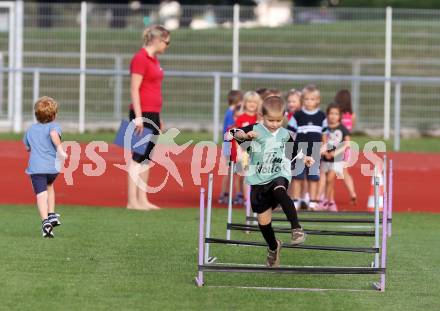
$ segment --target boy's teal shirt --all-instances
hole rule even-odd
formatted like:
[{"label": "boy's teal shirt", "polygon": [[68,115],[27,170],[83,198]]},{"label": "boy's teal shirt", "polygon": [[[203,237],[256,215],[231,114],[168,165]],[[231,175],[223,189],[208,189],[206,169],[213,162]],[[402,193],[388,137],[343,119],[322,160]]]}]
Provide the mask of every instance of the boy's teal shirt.
[{"label": "boy's teal shirt", "polygon": [[250,185],[263,185],[268,183],[278,177],[285,177],[290,183],[291,179],[291,164],[290,160],[286,158],[285,152],[287,142],[292,142],[292,146],[288,146],[291,151],[293,148],[293,141],[290,132],[284,128],[280,128],[275,132],[271,132],[262,124],[257,124],[253,126],[253,131],[258,132],[258,137],[253,139],[250,143],[249,155],[250,159],[249,167],[246,173],[246,182]]}]

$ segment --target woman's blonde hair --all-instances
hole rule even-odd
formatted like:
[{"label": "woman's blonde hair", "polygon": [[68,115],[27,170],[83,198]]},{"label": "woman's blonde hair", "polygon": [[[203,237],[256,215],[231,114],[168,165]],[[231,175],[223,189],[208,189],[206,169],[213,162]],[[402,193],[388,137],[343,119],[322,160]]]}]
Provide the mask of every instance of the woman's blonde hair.
[{"label": "woman's blonde hair", "polygon": [[160,25],[154,25],[147,27],[143,32],[142,39],[143,37],[143,42],[144,46],[148,46],[155,38],[159,38],[164,39],[168,38],[170,34],[170,31],[165,28],[164,26]]},{"label": "woman's blonde hair", "polygon": [[244,112],[246,109],[246,103],[251,101],[257,103],[258,107],[257,106],[257,111],[260,111],[262,102],[262,99],[258,93],[254,91],[249,91],[245,93],[243,97],[243,103],[242,108]]},{"label": "woman's blonde hair", "polygon": [[37,100],[34,106],[35,116],[39,123],[48,123],[54,120],[58,111],[58,105],[56,101],[52,98],[47,96],[43,96]]}]

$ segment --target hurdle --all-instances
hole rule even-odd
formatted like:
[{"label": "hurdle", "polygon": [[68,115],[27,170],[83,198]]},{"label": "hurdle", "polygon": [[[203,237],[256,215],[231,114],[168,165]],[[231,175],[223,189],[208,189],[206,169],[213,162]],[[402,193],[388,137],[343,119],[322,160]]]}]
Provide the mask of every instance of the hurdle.
[{"label": "hurdle", "polygon": [[[364,211],[350,211],[340,212],[318,211],[299,210],[298,213],[299,222],[304,223],[327,223],[344,225],[349,224],[365,224],[365,227],[372,226],[377,224],[375,210],[374,212]],[[226,238],[229,240],[231,235],[231,230],[242,230],[248,233],[254,230],[248,230],[248,228],[232,223],[232,218],[233,212],[231,194],[230,196],[228,206],[228,217]],[[245,221],[247,226],[253,225],[257,225],[257,217],[255,213],[251,216],[250,197],[250,186],[248,186],[246,192],[247,192],[245,208]],[[392,205],[390,204],[389,206],[387,222],[389,228],[388,233],[390,237],[391,225],[392,221],[390,209]],[[386,156],[384,156],[384,170],[382,170],[384,183],[386,183]],[[271,222],[287,222],[286,218],[273,217]],[[229,184],[230,194],[232,190],[233,176],[230,176]],[[321,217],[308,217],[305,215],[312,215],[317,216],[327,215],[332,217],[327,218]],[[379,225],[381,225],[383,212],[379,210]],[[389,186],[391,190],[392,179],[389,179]],[[273,213],[278,213],[284,215],[282,211],[274,211]],[[347,216],[355,216],[352,218],[347,218]],[[372,218],[367,216],[374,216]],[[386,188],[384,185],[384,191]]]},{"label": "hurdle", "polygon": [[[211,237],[211,218],[212,200],[208,200],[207,211],[206,238],[205,234],[205,192],[204,188],[200,188],[199,235],[198,270],[197,276],[194,281],[199,288],[205,285],[204,278],[204,273],[212,272],[248,273],[317,274],[322,274],[359,275],[363,274],[380,275],[380,280],[373,283],[373,288],[383,292],[385,288],[387,265],[386,255],[387,257],[388,199],[384,203],[384,207],[382,216],[379,220],[379,203],[378,198],[379,178],[375,168],[375,181],[374,185],[375,189],[375,223],[382,222],[381,233],[382,240],[380,246],[379,225],[375,226],[375,230],[370,232],[365,236],[374,236],[374,247],[353,247],[333,246],[311,245],[287,245],[283,244],[283,248],[290,249],[301,249],[315,251],[327,251],[350,252],[365,253],[374,254],[374,265],[366,267],[322,266],[282,266],[275,268],[269,268],[263,265],[256,265],[232,263],[214,263],[209,260],[210,244],[221,244],[256,247],[267,247],[266,243],[262,242],[250,241],[231,240],[230,237],[226,239],[222,239]],[[272,288],[268,287],[262,289],[305,290],[333,290],[329,289],[304,288],[300,289],[290,288]],[[208,179],[208,198],[212,196],[212,188],[213,178],[211,174]],[[253,231],[259,231],[257,226],[249,224],[243,224],[246,230]],[[384,197],[388,198],[388,193],[384,193]],[[229,216],[228,212],[228,220],[232,220]],[[233,230],[232,226],[227,230]],[[347,231],[341,231],[348,235]],[[325,234],[329,233],[324,231]]]}]

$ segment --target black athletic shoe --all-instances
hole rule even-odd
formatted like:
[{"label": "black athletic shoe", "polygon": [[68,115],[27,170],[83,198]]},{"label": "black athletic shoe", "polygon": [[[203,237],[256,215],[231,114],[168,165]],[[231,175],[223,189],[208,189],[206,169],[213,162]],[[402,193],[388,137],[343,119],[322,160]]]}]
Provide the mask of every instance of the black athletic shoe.
[{"label": "black athletic shoe", "polygon": [[49,221],[50,220],[44,220],[42,224],[42,234],[43,238],[54,238],[53,229],[53,227]]},{"label": "black athletic shoe", "polygon": [[52,214],[48,216],[48,220],[54,228],[55,227],[61,225],[61,223],[59,219],[60,215],[58,214]]},{"label": "black athletic shoe", "polygon": [[277,249],[273,251],[268,248],[267,259],[266,266],[272,268],[274,268],[279,267],[280,259],[280,251],[282,243],[280,240],[277,240]]}]

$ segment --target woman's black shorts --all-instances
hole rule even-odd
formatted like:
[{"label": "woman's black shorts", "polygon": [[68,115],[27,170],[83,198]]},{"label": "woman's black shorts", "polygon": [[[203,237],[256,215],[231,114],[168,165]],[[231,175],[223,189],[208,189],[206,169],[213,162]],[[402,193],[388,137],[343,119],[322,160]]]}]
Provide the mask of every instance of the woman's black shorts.
[{"label": "woman's black shorts", "polygon": [[[152,130],[152,134],[154,135],[148,145],[144,154],[133,153],[132,158],[135,162],[140,163],[144,162],[146,160],[151,160],[150,155],[155,145],[158,138],[160,126],[160,117],[159,113],[155,112],[142,112],[142,117],[151,121],[149,122],[144,122],[144,127]],[[135,118],[135,114],[133,110],[129,110],[129,118],[131,122]]]},{"label": "woman's black shorts", "polygon": [[251,206],[254,213],[260,214],[271,208],[273,209],[276,208],[279,203],[274,196],[274,188],[278,186],[284,186],[287,191],[289,182],[286,178],[282,177],[278,177],[273,180],[267,184],[261,185],[251,185],[251,193],[250,198],[251,202]]}]

